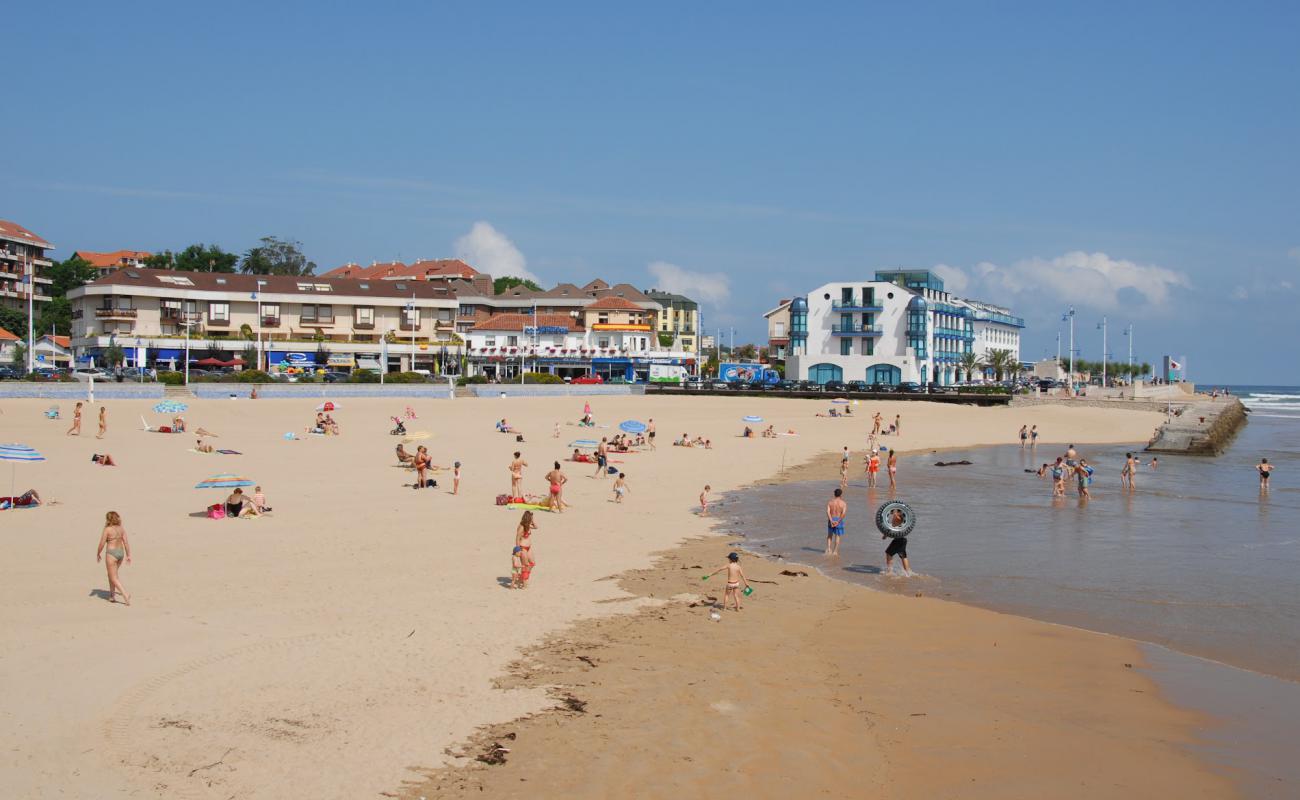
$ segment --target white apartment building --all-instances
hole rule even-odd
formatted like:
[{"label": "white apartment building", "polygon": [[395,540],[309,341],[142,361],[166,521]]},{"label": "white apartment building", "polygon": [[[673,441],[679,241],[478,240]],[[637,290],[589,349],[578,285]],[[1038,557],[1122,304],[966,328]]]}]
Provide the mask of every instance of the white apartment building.
[{"label": "white apartment building", "polygon": [[126,352],[127,364],[183,369],[186,359],[196,361],[195,351],[220,352],[222,361],[241,356],[251,345],[264,368],[275,369],[284,365],[398,370],[443,368],[446,363],[458,363],[461,339],[454,333],[457,302],[454,291],[443,284],[423,281],[355,280],[174,271],[125,267],[67,293],[72,305],[72,346],[80,364],[99,356],[114,343]]},{"label": "white apartment building", "polygon": [[874,280],[825,284],[790,302],[789,352],[786,377],[823,383],[830,381],[864,381],[870,384],[896,385],[901,382],[951,384],[959,380],[959,362],[965,352],[979,352],[978,346],[1011,348],[1018,359],[1021,321],[1004,308],[955,298],[946,291],[942,279],[928,271],[877,271]]},{"label": "white apartment building", "polygon": [[[52,264],[45,251],[55,248],[49,242],[20,224],[0,219],[0,307],[19,308],[25,311],[28,303],[28,284],[25,278],[30,268],[31,275],[32,300],[37,316],[40,312],[40,305],[50,301],[49,290],[52,280],[45,275]],[[15,333],[25,335],[25,331]]]}]

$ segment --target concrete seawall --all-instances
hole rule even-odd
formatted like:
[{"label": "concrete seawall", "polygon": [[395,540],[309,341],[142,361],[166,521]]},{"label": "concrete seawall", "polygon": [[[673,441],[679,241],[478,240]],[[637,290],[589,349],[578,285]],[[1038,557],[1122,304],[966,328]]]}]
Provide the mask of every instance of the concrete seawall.
[{"label": "concrete seawall", "polygon": [[1173,416],[1157,430],[1156,434],[1146,448],[1148,452],[1200,455],[1215,455],[1222,451],[1246,422],[1246,410],[1242,403],[1234,398],[1196,401],[1184,407],[1180,416]]}]

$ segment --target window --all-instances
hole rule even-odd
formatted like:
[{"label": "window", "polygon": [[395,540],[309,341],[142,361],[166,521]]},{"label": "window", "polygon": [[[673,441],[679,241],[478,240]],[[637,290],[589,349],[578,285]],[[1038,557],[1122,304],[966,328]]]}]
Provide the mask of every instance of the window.
[{"label": "window", "polygon": [[471,317],[475,316],[475,308],[471,305],[459,305],[458,312],[459,316],[464,317]]},{"label": "window", "polygon": [[404,327],[409,330],[415,330],[419,328],[421,323],[420,308],[413,308],[408,306],[402,309],[402,322]]},{"label": "window", "polygon": [[359,326],[374,327],[374,307],[359,307],[354,308],[354,323]]},{"label": "window", "polygon": [[598,339],[597,347],[605,349],[610,347],[610,339],[607,337],[602,337]]},{"label": "window", "polygon": [[598,324],[608,324],[609,320],[609,314],[601,312],[598,316]]},{"label": "window", "polygon": [[513,347],[518,346],[518,335],[511,335],[507,337],[507,346]]},{"label": "window", "polygon": [[437,316],[438,321],[443,322],[449,322],[453,320],[453,310],[444,308],[442,309],[438,309]]},{"label": "window", "polygon": [[871,356],[874,355],[874,346],[875,340],[870,337],[863,338],[863,355]]},{"label": "window", "polygon": [[840,355],[852,355],[853,339],[846,337],[840,339]]},{"label": "window", "polygon": [[785,324],[782,320],[774,323],[774,337],[779,338],[784,337],[785,333]]},{"label": "window", "polygon": [[495,336],[486,336],[484,342],[484,347],[496,347],[496,341]]},{"label": "window", "polygon": [[320,324],[324,325],[333,323],[333,313],[331,305],[302,304],[300,314],[301,322],[305,324]]},{"label": "window", "polygon": [[280,308],[279,304],[262,304],[262,316],[264,320],[273,320],[277,322],[280,318]]},{"label": "window", "polygon": [[229,323],[229,304],[224,302],[210,302],[208,305],[208,316],[209,322],[218,323],[216,322]]}]

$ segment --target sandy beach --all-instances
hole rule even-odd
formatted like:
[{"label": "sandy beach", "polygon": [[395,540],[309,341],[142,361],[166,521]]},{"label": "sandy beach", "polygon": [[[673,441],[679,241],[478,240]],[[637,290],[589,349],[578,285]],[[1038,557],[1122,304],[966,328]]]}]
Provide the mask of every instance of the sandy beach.
[{"label": "sandy beach", "polygon": [[[704,781],[743,772],[755,796],[790,796],[787,780],[826,770],[825,793],[877,787],[881,796],[979,796],[968,787],[1013,786],[1012,796],[1082,796],[1085,776],[1105,796],[1150,796],[1155,785],[1183,796],[1227,796],[1231,790],[1183,752],[1196,718],[1164,703],[1134,668],[1142,661],[1133,643],[923,598],[888,597],[819,578],[786,579],[755,596],[739,621],[705,628],[687,602],[660,607],[663,597],[690,592],[689,565],[718,559],[724,539],[695,542],[669,559],[681,575],[650,597],[628,584],[628,570],[664,571],[654,555],[710,533],[710,522],[696,515],[696,497],[707,482],[720,494],[847,445],[861,453],[871,411],[903,416],[900,450],[1009,442],[1022,424],[1038,424],[1041,447],[1073,442],[1144,441],[1161,418],[1157,414],[1088,408],[983,409],[919,403],[864,403],[852,420],[816,418],[824,403],[771,398],[592,397],[598,429],[577,429],[583,398],[412,402],[436,465],[463,462],[461,494],[450,496],[450,473],[438,473],[439,489],[412,491],[412,474],[396,465],[390,419],[407,401],[350,400],[336,413],[343,435],[284,441],[312,421],[314,401],[192,401],[186,420],[220,434],[212,443],[242,455],[195,454],[193,436],[143,432],[140,417],[162,423],[148,403],[108,402],[109,433],[97,442],[92,407],[80,437],[66,437],[72,403],[62,402],[63,421],[42,419],[47,402],[5,401],[0,440],[31,444],[50,460],[17,467],[18,492],[34,486],[51,505],[0,514],[9,557],[0,602],[0,672],[10,692],[2,714],[0,781],[14,797],[366,797],[419,785],[427,771],[464,762],[454,757],[479,730],[555,707],[549,683],[512,678],[510,665],[551,636],[632,624],[653,607],[662,647],[633,651],[655,675],[646,700],[616,703],[600,732],[645,761],[636,768],[555,756],[553,766],[590,779],[587,795],[694,796],[723,789]],[[614,433],[623,418],[655,418],[659,451],[616,456],[632,490],[622,507],[611,503],[610,480],[592,479],[593,465],[567,463],[569,512],[539,515],[536,573],[527,591],[505,590],[517,513],[492,504],[508,487],[510,454],[518,448],[529,463],[524,488],[541,494],[551,461],[568,457],[570,440]],[[275,513],[257,520],[210,521],[200,513],[226,493],[193,489],[198,480],[224,471],[260,482]],[[135,561],[121,573],[133,606],[106,602],[104,572],[93,556],[106,510],[122,513]],[[716,701],[772,711],[740,724],[743,734],[730,743],[705,700],[718,680],[742,694]],[[738,439],[746,413],[798,436]],[[670,447],[681,432],[712,438],[712,450]],[[871,669],[883,636],[900,660]],[[502,417],[527,434],[522,445],[492,427]],[[862,741],[838,740],[835,731],[861,731],[866,719],[876,725]],[[748,559],[755,575],[771,580],[780,566]],[[708,755],[669,779],[661,768],[681,769],[687,751]],[[90,454],[108,452],[120,466],[93,465]],[[687,689],[674,676],[708,677],[711,682]],[[742,650],[748,641],[764,641],[784,652]],[[889,766],[863,784],[861,766]],[[831,658],[832,642],[854,642]],[[622,648],[612,627],[606,646]]]}]

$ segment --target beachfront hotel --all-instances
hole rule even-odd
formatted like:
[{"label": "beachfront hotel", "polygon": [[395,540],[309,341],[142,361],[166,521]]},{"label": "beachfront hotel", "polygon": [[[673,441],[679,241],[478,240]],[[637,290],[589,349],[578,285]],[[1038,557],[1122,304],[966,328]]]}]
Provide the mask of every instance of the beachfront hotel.
[{"label": "beachfront hotel", "polygon": [[964,353],[986,354],[996,348],[1010,351],[1013,362],[1019,362],[1019,341],[1024,322],[1007,308],[951,296],[940,277],[929,270],[881,270],[869,281],[827,283],[768,313],[789,314],[787,377],[819,383],[858,380],[873,384],[896,385],[904,382],[949,385],[959,381],[959,363]]},{"label": "beachfront hotel", "polygon": [[595,373],[606,380],[646,381],[655,375],[695,373],[694,354],[659,344],[654,321],[661,310],[658,302],[631,286],[595,280],[581,287],[566,282],[543,292],[518,286],[494,295],[492,278],[460,262],[434,267],[422,262],[400,269],[394,264],[342,268],[326,273],[375,277],[274,276],[120,268],[68,293],[72,306],[72,344],[78,365],[101,364],[108,347],[122,347],[127,365],[176,370],[205,357],[228,362],[252,352],[264,370],[304,367],[390,371],[425,370],[435,374],[480,376],[509,381],[524,371],[572,377]]},{"label": "beachfront hotel", "polygon": [[0,306],[5,307],[26,309],[28,301],[27,286],[24,279],[30,267],[32,278],[32,302],[37,305],[50,301],[48,286],[53,282],[44,274],[52,264],[46,253],[53,245],[20,224],[6,220],[0,220]]}]

